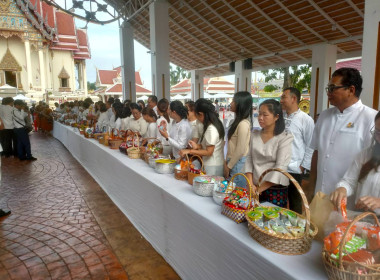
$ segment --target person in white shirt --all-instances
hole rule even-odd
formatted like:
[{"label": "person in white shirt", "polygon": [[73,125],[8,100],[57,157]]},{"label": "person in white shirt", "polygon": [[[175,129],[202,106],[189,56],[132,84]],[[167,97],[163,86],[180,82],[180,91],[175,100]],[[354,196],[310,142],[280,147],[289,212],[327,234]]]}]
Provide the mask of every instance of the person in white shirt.
[{"label": "person in white shirt", "polygon": [[157,97],[153,95],[152,95],[148,97],[148,102],[147,100],[148,106],[149,108],[153,109],[157,116],[158,116],[158,106],[157,108],[158,101]]},{"label": "person in white shirt", "polygon": [[346,172],[343,178],[337,183],[335,191],[331,193],[330,198],[338,210],[343,199],[347,197],[347,209],[352,210],[372,211],[379,215],[380,215],[380,137],[380,111],[375,118],[375,126],[373,132],[373,143],[370,147],[365,149],[359,154]]},{"label": "person in white shirt", "polygon": [[261,130],[252,130],[249,148],[244,169],[247,177],[251,183],[252,187],[256,187],[257,191],[260,195],[260,201],[267,201],[281,207],[286,207],[288,199],[288,189],[289,181],[287,177],[277,172],[270,172],[264,177],[260,185],[258,185],[260,176],[267,170],[273,168],[277,168],[285,170],[289,164],[292,153],[291,148],[293,137],[290,132],[285,131],[285,123],[281,106],[277,100],[269,99],[261,103],[259,109],[259,115],[258,119]]},{"label": "person in white shirt", "polygon": [[133,135],[135,131],[140,136],[144,138],[148,128],[148,124],[144,119],[142,116],[141,112],[142,110],[140,106],[136,103],[131,103],[130,106],[133,117],[130,121],[129,123],[129,127],[131,131],[128,131],[128,135]]},{"label": "person in white shirt", "polygon": [[2,105],[0,105],[0,117],[4,124],[4,129],[0,131],[1,135],[0,139],[3,150],[2,154],[6,157],[17,156],[16,139],[14,135],[13,111],[14,110],[13,103],[14,101],[12,97],[4,97],[2,101]]},{"label": "person in white shirt", "polygon": [[[164,98],[159,101],[157,105],[158,118],[156,124],[158,128],[158,129],[170,131],[171,125],[170,118],[168,112],[169,106],[169,102],[168,100]],[[172,148],[168,141],[159,133],[157,135],[157,139],[162,143],[163,147],[163,155],[170,155],[171,153],[171,148]]]},{"label": "person in white shirt", "polygon": [[[287,170],[298,183],[302,186],[302,180],[305,169],[310,170],[313,151],[309,146],[312,138],[314,127],[314,122],[312,118],[304,112],[300,110],[298,105],[301,98],[301,94],[299,90],[293,87],[290,87],[283,90],[280,101],[284,115],[285,125],[285,129],[290,132],[291,132],[294,138],[292,144],[292,157]],[[291,181],[288,190],[289,208],[294,211],[302,214],[302,199],[298,191]]]},{"label": "person in white shirt", "polygon": [[157,139],[157,127],[156,123],[157,119],[157,116],[153,110],[154,109],[148,108],[150,107],[146,107],[142,109],[142,115],[144,119],[148,124],[148,128],[146,133],[145,138],[151,138],[146,141],[143,142],[153,142],[156,137]]},{"label": "person in white shirt", "polygon": [[17,142],[17,152],[19,160],[36,160],[36,158],[32,156],[31,151],[31,147],[28,133],[25,128],[26,124],[25,122],[25,118],[30,116],[30,114],[26,106],[22,100],[15,100],[14,104],[15,110],[14,108],[13,112],[14,132],[16,136]]},{"label": "person in white shirt", "polygon": [[206,174],[210,175],[223,176],[224,158],[224,139],[225,133],[223,125],[219,118],[218,114],[215,112],[215,108],[211,101],[201,98],[195,102],[195,110],[197,119],[203,123],[204,129],[199,141],[197,143],[191,140],[189,142],[191,149],[184,149],[180,151],[180,156],[184,156],[187,154],[197,155],[202,157]]},{"label": "person in white shirt", "polygon": [[113,124],[111,120],[110,121],[110,126],[113,128],[117,128],[115,129],[120,130],[122,125],[123,109],[122,104],[120,103],[114,103],[112,109],[113,107],[113,119],[112,117],[113,121],[114,119]]},{"label": "person in white shirt", "polygon": [[100,103],[100,115],[96,125],[97,126],[99,131],[103,131],[107,132],[108,131],[109,123],[108,115],[106,106],[103,102],[101,105]]},{"label": "person in white shirt", "polygon": [[[10,210],[6,210],[0,209],[0,218],[3,217],[7,216],[7,215],[11,214],[11,211]],[[1,181],[1,159],[0,161],[0,183]],[[1,144],[0,145],[0,154],[3,150]]]},{"label": "person in white shirt", "polygon": [[82,105],[84,110],[83,111],[81,114],[81,118],[82,120],[86,121],[89,114],[89,108],[90,104],[89,103],[85,101]]},{"label": "person in white shirt", "polygon": [[197,120],[195,113],[195,102],[193,101],[187,101],[185,104],[186,108],[187,106],[188,112],[187,119],[192,130],[191,138],[194,142],[198,142],[199,139],[203,132],[203,124]]},{"label": "person in white shirt", "polygon": [[170,104],[169,116],[175,121],[168,132],[167,129],[159,129],[160,134],[168,141],[172,148],[172,153],[175,159],[180,159],[179,151],[187,147],[188,143],[191,138],[191,128],[187,120],[187,110],[185,106],[179,101],[173,101]]},{"label": "person in white shirt", "polygon": [[130,125],[131,115],[132,115],[131,110],[128,103],[128,106],[125,106],[123,109],[121,124],[120,130],[125,131],[127,131],[129,129]]},{"label": "person in white shirt", "polygon": [[110,120],[113,114],[112,107],[113,103],[113,99],[110,100],[110,98],[105,104],[107,109],[108,119]]},{"label": "person in white shirt", "polygon": [[326,89],[328,95],[328,99],[331,105],[336,106],[326,110],[321,113],[315,126],[311,143],[310,148],[314,149],[312,159],[309,185],[312,191],[315,187],[315,192],[321,191],[328,194],[335,190],[335,186],[343,176],[358,153],[371,144],[372,138],[370,131],[374,124],[374,118],[377,112],[371,108],[364,106],[359,98],[362,90],[362,78],[358,70],[351,68],[340,68],[334,72],[330,81]]}]

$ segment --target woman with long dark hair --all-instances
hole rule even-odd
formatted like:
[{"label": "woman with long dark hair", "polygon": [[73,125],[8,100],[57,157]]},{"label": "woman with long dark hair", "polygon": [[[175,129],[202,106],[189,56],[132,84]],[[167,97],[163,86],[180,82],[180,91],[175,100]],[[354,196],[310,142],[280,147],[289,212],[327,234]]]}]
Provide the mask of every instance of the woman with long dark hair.
[{"label": "woman with long dark hair", "polygon": [[[249,147],[250,135],[252,120],[252,95],[248,92],[244,91],[235,93],[231,106],[231,111],[235,113],[235,118],[228,130],[228,146],[226,160],[224,164],[224,177],[227,178],[234,175],[234,174],[242,172],[246,159]],[[238,187],[243,187],[246,185],[245,179],[241,176],[237,176],[234,181]]]},{"label": "woman with long dark hair", "polygon": [[336,189],[330,196],[330,198],[336,207],[340,207],[343,198],[347,198],[347,208],[351,210],[372,211],[379,215],[380,215],[380,137],[380,111],[375,117],[375,126],[373,130],[373,144],[369,147],[360,152],[340,182],[336,185]]},{"label": "woman with long dark hair", "polygon": [[[120,130],[122,125],[123,111],[123,107],[121,103],[115,103],[112,105],[114,116],[113,114],[114,123],[114,127],[119,130]],[[110,119],[110,123],[112,123],[111,121]]]},{"label": "woman with long dark hair", "polygon": [[205,170],[208,175],[212,175],[223,176],[224,156],[224,139],[225,133],[223,125],[219,118],[218,114],[215,112],[215,108],[211,101],[201,98],[195,102],[195,113],[197,118],[203,125],[203,131],[198,143],[191,140],[188,142],[192,149],[187,149],[181,150],[180,155],[183,156],[186,154],[198,155],[202,157],[204,164]]},{"label": "woman with long dark hair", "polygon": [[[171,126],[171,122],[168,111],[169,107],[169,102],[167,99],[163,98],[163,99],[159,100],[157,104],[157,110],[158,118],[156,123],[158,130],[165,130],[170,131]],[[162,143],[163,147],[163,154],[168,156],[171,152],[171,146],[164,136],[163,136],[159,133],[158,132],[157,139]]]},{"label": "woman with long dark hair", "polygon": [[[273,168],[278,168],[286,170],[291,158],[291,147],[293,139],[292,134],[285,131],[285,123],[281,106],[279,102],[273,99],[268,99],[261,103],[259,109],[259,114],[258,121],[262,130],[254,130],[251,135],[250,143],[245,165],[245,169],[246,175],[253,186],[258,186],[258,181],[262,173],[268,169]],[[264,178],[264,180],[257,191],[259,192],[261,201],[267,201],[272,203],[281,207],[286,207],[288,199],[288,191],[289,179],[278,172],[270,172]]]},{"label": "woman with long dark hair", "polygon": [[140,136],[144,137],[147,131],[148,125],[148,124],[144,119],[141,114],[142,108],[136,103],[131,103],[130,106],[133,118],[130,120],[129,125],[129,129],[132,130],[127,133],[129,134],[133,134],[133,132],[137,132]]},{"label": "woman with long dark hair", "polygon": [[187,110],[185,106],[179,101],[172,101],[170,105],[169,115],[174,121],[169,131],[160,128],[159,131],[160,133],[170,145],[172,148],[172,153],[175,159],[180,158],[179,151],[186,148],[191,136],[191,129],[189,124],[187,120]]},{"label": "woman with long dark hair", "polygon": [[[145,107],[142,109],[142,113],[144,120],[148,123],[148,127],[147,132],[145,136],[146,138],[156,138],[157,136],[157,130],[158,130],[156,125],[157,117],[153,109],[149,108],[150,107]],[[147,142],[153,142],[152,139],[151,139]]]}]

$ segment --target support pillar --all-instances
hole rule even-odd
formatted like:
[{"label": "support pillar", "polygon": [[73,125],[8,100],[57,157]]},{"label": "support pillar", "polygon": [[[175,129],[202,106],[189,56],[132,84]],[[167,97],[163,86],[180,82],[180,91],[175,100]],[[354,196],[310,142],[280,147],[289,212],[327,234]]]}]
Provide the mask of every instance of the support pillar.
[{"label": "support pillar", "polygon": [[204,71],[200,70],[192,70],[191,73],[191,98],[194,102],[195,101],[200,98],[204,98]]},{"label": "support pillar", "polygon": [[31,60],[30,45],[29,40],[25,40],[24,45],[25,46],[27,70],[27,85],[26,90],[28,91],[33,88],[33,82],[32,73]]},{"label": "support pillar", "polygon": [[76,60],[72,59],[72,64],[71,69],[72,67],[71,75],[72,79],[71,86],[72,84],[71,88],[71,90],[73,93],[76,89],[76,80],[75,67],[76,69],[75,61]]},{"label": "support pillar", "polygon": [[123,22],[120,28],[120,41],[121,47],[120,45],[121,57],[122,79],[123,101],[128,99],[132,101],[132,102],[136,102],[137,98],[136,93],[135,70],[134,47],[134,33],[132,25],[128,22]]},{"label": "support pillar", "polygon": [[159,100],[163,98],[170,99],[170,84],[169,61],[170,61],[169,54],[169,20],[168,9],[169,5],[167,0],[157,0],[149,5],[150,27],[151,60],[152,68],[152,92]]},{"label": "support pillar", "polygon": [[325,92],[325,88],[328,84],[331,78],[332,73],[334,72],[336,67],[337,53],[337,45],[321,44],[313,47],[312,52],[312,74],[311,81],[310,104],[310,116],[315,119],[317,114],[321,113],[321,112],[329,107],[327,93]]},{"label": "support pillar", "polygon": [[45,89],[46,89],[45,71],[44,56],[43,50],[41,47],[38,51],[39,59],[40,77],[40,81],[41,91],[43,94],[47,93]]},{"label": "support pillar", "polygon": [[83,88],[85,96],[86,99],[88,96],[87,78],[86,67],[86,62],[84,59],[82,62],[82,74],[83,84]]},{"label": "support pillar", "polygon": [[377,110],[379,110],[380,78],[380,10],[380,2],[376,0],[365,0],[364,23],[363,37],[362,58],[362,64],[361,71],[363,79],[363,90],[360,97],[364,104]]},{"label": "support pillar", "polygon": [[46,87],[52,91],[53,91],[52,79],[51,78],[52,73],[51,72],[51,68],[50,64],[51,64],[49,57],[49,50],[47,47],[45,54],[45,64],[47,68],[46,71],[47,84]]},{"label": "support pillar", "polygon": [[251,70],[248,70],[244,68],[244,60],[240,60],[235,62],[235,92],[242,91],[247,91],[251,94],[251,77],[252,73]]}]

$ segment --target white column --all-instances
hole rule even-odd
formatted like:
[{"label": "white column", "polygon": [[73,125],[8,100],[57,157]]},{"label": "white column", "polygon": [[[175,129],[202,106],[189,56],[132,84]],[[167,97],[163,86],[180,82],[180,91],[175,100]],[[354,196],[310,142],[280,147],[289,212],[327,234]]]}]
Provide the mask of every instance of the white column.
[{"label": "white column", "polygon": [[39,58],[40,74],[40,83],[42,95],[43,94],[47,93],[45,91],[46,87],[45,72],[44,55],[43,50],[41,47],[38,51]]},{"label": "white column", "polygon": [[29,91],[33,85],[32,71],[31,62],[30,44],[28,40],[25,40],[24,45],[25,46],[27,70],[27,82],[26,91]]},{"label": "white column", "polygon": [[194,102],[195,101],[200,98],[204,98],[204,71],[200,70],[192,70],[191,73],[191,98]]},{"label": "white column", "polygon": [[75,67],[75,61],[73,57],[72,58],[72,65],[71,67],[72,69],[70,77],[71,76],[72,83],[71,81],[72,86],[71,87],[71,91],[73,91],[73,93],[76,89],[76,82]]},{"label": "white column", "polygon": [[240,60],[235,62],[235,92],[242,91],[247,91],[251,93],[251,70],[248,70],[244,68],[244,60]]},{"label": "white column", "polygon": [[45,62],[46,68],[45,73],[46,71],[46,77],[47,83],[46,85],[47,89],[52,90],[53,92],[53,88],[51,80],[51,69],[50,64],[49,49],[47,48],[45,52]]},{"label": "white column", "polygon": [[86,99],[88,97],[88,93],[87,80],[86,65],[86,61],[84,59],[82,62],[82,74],[83,84],[83,88],[85,95]]},{"label": "white column", "polygon": [[135,67],[134,50],[134,40],[133,29],[132,25],[128,22],[123,22],[120,28],[120,43],[122,74],[123,96],[123,101],[128,99],[133,101],[131,102],[136,102],[137,99],[136,96]]},{"label": "white column", "polygon": [[334,71],[335,71],[337,55],[337,45],[321,44],[313,47],[312,52],[312,75],[311,80],[310,103],[310,117],[315,118],[317,114],[321,112],[329,107],[327,94],[325,88],[329,82]]},{"label": "white column", "polygon": [[380,37],[379,38],[380,6],[380,1],[376,0],[365,0],[364,23],[363,37],[362,58],[362,64],[361,71],[363,79],[363,90],[361,94],[361,99],[364,104],[377,110],[379,109],[379,94],[380,72],[380,59],[379,55],[380,49],[378,49]]},{"label": "white column", "polygon": [[157,96],[158,100],[162,98],[170,99],[170,92],[169,55],[169,27],[168,4],[167,0],[157,0],[149,5],[150,25],[150,37],[151,53],[152,75],[152,88],[153,94]]}]

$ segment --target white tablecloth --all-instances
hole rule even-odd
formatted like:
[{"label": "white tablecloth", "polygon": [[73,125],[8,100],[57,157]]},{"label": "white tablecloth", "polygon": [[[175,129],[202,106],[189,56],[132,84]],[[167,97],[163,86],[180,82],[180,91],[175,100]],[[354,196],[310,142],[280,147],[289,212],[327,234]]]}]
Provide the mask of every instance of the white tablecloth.
[{"label": "white tablecloth", "polygon": [[303,279],[327,279],[321,259],[321,244],[314,241],[309,253],[299,256],[286,256],[274,253],[261,246],[249,236],[246,223],[238,224],[220,214],[222,208],[215,204],[211,197],[200,197],[193,192],[191,186],[185,182],[174,179],[173,175],[165,174],[158,174],[142,160],[133,160],[116,150],[112,150],[108,147],[101,145],[94,139],[85,139],[77,130],[55,122],[53,133],[54,137],[61,141],[72,154],[86,169],[100,185],[113,201],[123,212],[140,232],[167,261],[183,279]]}]

